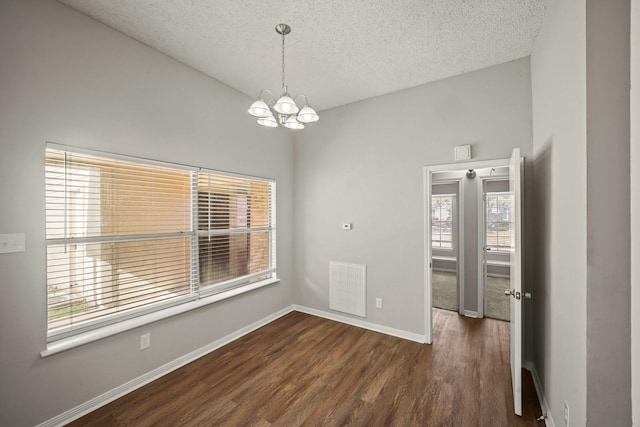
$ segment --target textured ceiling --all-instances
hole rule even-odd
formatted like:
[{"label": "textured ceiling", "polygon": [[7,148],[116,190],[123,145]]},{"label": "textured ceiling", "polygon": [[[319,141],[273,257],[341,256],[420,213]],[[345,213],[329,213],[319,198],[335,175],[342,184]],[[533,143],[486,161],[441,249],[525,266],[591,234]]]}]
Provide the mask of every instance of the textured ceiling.
[{"label": "textured ceiling", "polygon": [[222,0],[58,0],[254,98],[263,87],[277,94],[280,90],[281,40],[273,28],[282,21],[293,27],[286,39],[286,82],[292,95],[305,94],[314,108],[320,110],[350,103],[527,56],[542,24],[548,0]]}]

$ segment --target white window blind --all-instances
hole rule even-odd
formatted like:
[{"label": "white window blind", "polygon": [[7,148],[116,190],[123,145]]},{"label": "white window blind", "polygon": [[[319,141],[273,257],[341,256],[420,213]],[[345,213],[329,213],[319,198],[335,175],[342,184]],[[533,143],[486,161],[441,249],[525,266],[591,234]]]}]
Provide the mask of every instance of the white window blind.
[{"label": "white window blind", "polygon": [[432,195],[431,209],[432,219],[431,225],[432,229],[432,247],[440,249],[453,249],[453,220],[456,195],[448,194],[450,195]]},{"label": "white window blind", "polygon": [[486,221],[486,231],[485,242],[487,249],[495,251],[503,251],[507,252],[513,249],[511,237],[513,226],[513,222],[511,212],[511,193],[507,192],[492,192],[486,194],[486,211],[485,215]]},{"label": "white window blind", "polygon": [[199,253],[199,279],[202,292],[217,292],[270,278],[275,269],[275,252],[272,244],[275,240],[275,232],[273,212],[273,182],[216,173],[200,172],[198,176],[197,197],[197,229]]},{"label": "white window blind", "polygon": [[275,271],[275,232],[272,201],[275,183],[255,178],[233,177],[212,172],[198,172],[198,168],[180,167],[115,156],[111,157],[73,152],[48,146],[45,153],[48,336],[51,341],[196,299],[204,292],[212,293],[274,277]]}]

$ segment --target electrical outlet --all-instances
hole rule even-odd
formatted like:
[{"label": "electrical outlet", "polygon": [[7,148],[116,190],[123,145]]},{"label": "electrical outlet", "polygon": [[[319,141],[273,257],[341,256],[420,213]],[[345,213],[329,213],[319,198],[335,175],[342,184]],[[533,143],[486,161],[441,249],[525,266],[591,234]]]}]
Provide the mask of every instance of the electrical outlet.
[{"label": "electrical outlet", "polygon": [[148,334],[141,335],[140,338],[140,350],[142,350],[146,349],[150,347],[150,333],[146,333]]},{"label": "electrical outlet", "polygon": [[567,401],[565,401],[564,404],[564,421],[566,426],[570,425],[569,424],[569,406]]},{"label": "electrical outlet", "polygon": [[378,298],[380,297],[376,298],[376,308],[382,308],[383,304],[383,302],[382,298]]}]

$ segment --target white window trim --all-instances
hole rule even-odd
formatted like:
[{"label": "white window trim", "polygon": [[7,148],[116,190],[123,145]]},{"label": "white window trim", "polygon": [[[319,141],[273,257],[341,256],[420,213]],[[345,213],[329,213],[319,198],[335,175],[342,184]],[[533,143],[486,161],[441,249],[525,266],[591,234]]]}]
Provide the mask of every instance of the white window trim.
[{"label": "white window trim", "polygon": [[189,311],[224,300],[279,282],[279,278],[272,278],[263,281],[217,293],[217,294],[203,296],[197,300],[173,306],[169,308],[129,319],[72,336],[48,343],[46,349],[40,352],[41,357],[46,357],[108,337]]}]

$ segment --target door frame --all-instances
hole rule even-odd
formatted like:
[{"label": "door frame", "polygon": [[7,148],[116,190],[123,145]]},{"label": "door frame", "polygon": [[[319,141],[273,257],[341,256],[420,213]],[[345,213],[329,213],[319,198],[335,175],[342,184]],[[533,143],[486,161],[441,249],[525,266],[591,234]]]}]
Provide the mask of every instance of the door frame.
[{"label": "door frame", "polygon": [[[423,167],[423,209],[424,231],[424,252],[423,256],[424,282],[424,307],[425,343],[432,344],[433,340],[432,288],[432,276],[431,278],[432,264],[431,229],[431,207],[432,185],[433,181],[432,177],[433,173],[451,171],[459,171],[473,169],[480,169],[496,167],[508,167],[510,163],[510,158],[502,159],[430,165]],[[464,259],[461,255],[464,248],[463,207],[464,205],[462,201],[459,205],[458,219],[460,224],[459,231],[459,262],[458,271],[463,272],[464,268],[462,263]],[[464,304],[464,286],[462,281],[460,285],[461,300]],[[463,186],[460,184],[459,195],[462,200],[464,193]],[[464,310],[463,305],[459,309]]]}]

